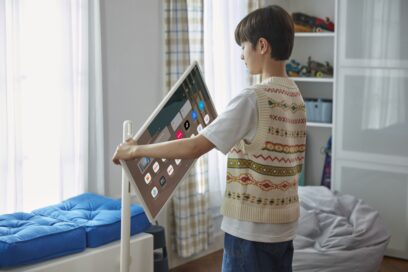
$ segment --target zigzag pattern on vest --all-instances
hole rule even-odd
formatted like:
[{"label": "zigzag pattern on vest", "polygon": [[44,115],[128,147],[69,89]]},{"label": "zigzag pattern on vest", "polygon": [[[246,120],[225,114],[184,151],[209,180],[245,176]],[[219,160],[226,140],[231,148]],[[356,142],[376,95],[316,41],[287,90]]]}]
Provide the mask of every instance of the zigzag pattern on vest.
[{"label": "zigzag pattern on vest", "polygon": [[269,180],[256,180],[252,175],[248,174],[241,174],[237,176],[232,175],[231,173],[227,173],[227,183],[236,182],[237,182],[244,185],[253,185],[258,187],[265,191],[276,190],[286,191],[291,188],[297,186],[297,179],[290,180],[292,181],[286,180],[276,184]]}]

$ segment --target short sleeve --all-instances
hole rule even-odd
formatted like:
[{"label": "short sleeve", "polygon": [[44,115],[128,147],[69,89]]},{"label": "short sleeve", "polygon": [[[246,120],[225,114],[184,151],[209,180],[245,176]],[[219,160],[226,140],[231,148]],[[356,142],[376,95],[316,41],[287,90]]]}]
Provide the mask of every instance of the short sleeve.
[{"label": "short sleeve", "polygon": [[199,133],[212,142],[218,150],[225,154],[227,154],[233,146],[237,144],[240,140],[244,140],[248,142],[252,141],[256,133],[258,115],[255,91],[251,90],[246,90],[232,99],[228,104],[225,110],[208,126]]}]

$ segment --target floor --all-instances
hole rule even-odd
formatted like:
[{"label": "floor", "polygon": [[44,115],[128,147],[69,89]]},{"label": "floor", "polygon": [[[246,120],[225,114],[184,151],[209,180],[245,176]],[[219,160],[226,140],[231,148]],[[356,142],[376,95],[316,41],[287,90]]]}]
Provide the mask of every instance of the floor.
[{"label": "floor", "polygon": [[[221,250],[191,262],[170,270],[172,272],[196,272],[221,271],[221,267],[223,251]],[[393,258],[385,257],[384,258],[379,272],[408,272],[408,261]]]}]

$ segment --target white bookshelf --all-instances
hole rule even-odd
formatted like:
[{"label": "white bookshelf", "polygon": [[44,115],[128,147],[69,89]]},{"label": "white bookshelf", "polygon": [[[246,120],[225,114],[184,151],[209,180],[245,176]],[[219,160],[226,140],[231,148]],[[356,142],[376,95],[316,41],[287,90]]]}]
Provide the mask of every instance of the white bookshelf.
[{"label": "white bookshelf", "polygon": [[330,37],[335,37],[335,33],[333,32],[297,32],[296,34],[295,32],[295,37],[309,37],[313,38]]},{"label": "white bookshelf", "polygon": [[[335,32],[299,32],[295,33],[294,47],[292,53],[291,58],[303,65],[307,65],[309,55],[314,60],[322,63],[329,62],[335,70],[336,65],[336,60],[335,47],[338,33],[336,20],[337,8],[337,0],[270,0],[269,3],[279,5],[286,9],[290,14],[294,12],[301,12],[313,16],[321,18],[329,17],[335,24]],[[298,86],[304,99],[328,99],[333,101],[332,106],[332,123],[327,123],[307,122],[307,142],[305,166],[305,185],[320,185],[321,178],[323,170],[325,156],[322,152],[336,125],[334,113],[335,102],[336,70],[331,78],[301,77],[292,77]],[[332,151],[336,142],[332,140]]]},{"label": "white bookshelf", "polygon": [[333,83],[334,79],[332,78],[326,78],[308,77],[290,77],[296,82],[312,82]]},{"label": "white bookshelf", "polygon": [[329,128],[331,129],[333,127],[332,123],[327,123],[311,122],[307,122],[307,127],[311,127],[324,128]]}]

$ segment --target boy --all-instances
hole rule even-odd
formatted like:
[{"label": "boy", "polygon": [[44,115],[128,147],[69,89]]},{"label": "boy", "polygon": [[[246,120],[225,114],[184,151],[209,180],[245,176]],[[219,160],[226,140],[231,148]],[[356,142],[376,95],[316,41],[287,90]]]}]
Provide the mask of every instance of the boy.
[{"label": "boy", "polygon": [[261,74],[263,80],[261,84],[250,87],[230,101],[225,111],[196,137],[149,145],[136,146],[131,140],[119,145],[113,158],[114,163],[118,164],[120,159],[127,160],[145,156],[149,157],[174,159],[197,158],[215,147],[228,156],[227,185],[221,212],[224,215],[221,228],[225,233],[223,266],[223,271],[292,271],[293,243],[299,215],[299,207],[297,189],[298,178],[303,165],[306,135],[306,119],[303,99],[295,83],[286,77],[285,62],[290,56],[293,47],[294,33],[292,20],[286,11],[275,5],[259,9],[247,15],[237,26],[235,32],[236,42],[243,48],[241,57],[251,74]]}]

